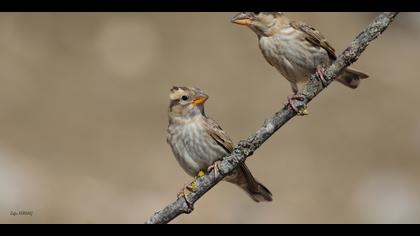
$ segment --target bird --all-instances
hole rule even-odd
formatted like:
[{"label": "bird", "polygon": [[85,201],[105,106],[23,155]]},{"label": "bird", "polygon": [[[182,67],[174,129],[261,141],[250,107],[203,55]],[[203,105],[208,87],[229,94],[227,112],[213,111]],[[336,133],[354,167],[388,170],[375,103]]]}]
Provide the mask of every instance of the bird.
[{"label": "bird", "polygon": [[[322,34],[313,27],[303,22],[290,20],[283,12],[240,12],[231,19],[232,23],[246,26],[252,30],[258,37],[258,45],[264,57],[269,64],[277,69],[283,77],[289,81],[293,92],[293,96],[288,96],[289,103],[295,111],[299,111],[292,101],[295,99],[302,100],[302,95],[298,95],[299,90],[299,86],[308,82],[311,75],[315,73],[324,87],[326,84],[324,77],[324,67],[331,65],[337,58],[335,50]],[[367,74],[352,68],[348,67],[335,79],[350,88],[354,89],[358,87],[361,79],[365,79],[369,77]]]},{"label": "bird", "polygon": [[[201,177],[205,172],[214,171],[217,176],[221,160],[233,151],[234,145],[232,141],[227,134],[216,121],[206,115],[204,108],[204,104],[209,97],[199,88],[180,86],[173,86],[170,90],[170,101],[168,113],[169,119],[169,124],[167,130],[167,141],[171,148],[176,159],[185,172],[194,178]],[[256,202],[272,201],[272,193],[263,185],[255,179],[244,162],[241,162],[232,174],[225,176],[223,180],[235,184],[241,188]]]}]

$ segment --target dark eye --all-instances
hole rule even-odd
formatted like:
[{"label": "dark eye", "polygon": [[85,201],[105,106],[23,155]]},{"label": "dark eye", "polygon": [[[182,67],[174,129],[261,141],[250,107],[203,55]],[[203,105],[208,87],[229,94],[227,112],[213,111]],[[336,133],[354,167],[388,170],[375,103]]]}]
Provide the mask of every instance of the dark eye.
[{"label": "dark eye", "polygon": [[261,12],[252,12],[256,15],[257,15]]},{"label": "dark eye", "polygon": [[185,101],[189,99],[189,97],[184,95],[184,96],[181,97],[182,100]]}]

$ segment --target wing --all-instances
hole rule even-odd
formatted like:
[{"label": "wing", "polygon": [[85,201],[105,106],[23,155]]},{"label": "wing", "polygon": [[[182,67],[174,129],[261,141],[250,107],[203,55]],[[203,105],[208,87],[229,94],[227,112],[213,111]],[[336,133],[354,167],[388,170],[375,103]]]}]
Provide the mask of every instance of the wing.
[{"label": "wing", "polygon": [[229,153],[233,152],[233,143],[229,136],[225,133],[221,127],[212,119],[208,117],[206,119],[207,122],[204,122],[209,133],[211,137]]},{"label": "wing", "polygon": [[290,26],[297,30],[302,31],[305,35],[305,39],[309,41],[311,43],[316,46],[321,47],[327,51],[330,57],[331,58],[335,60],[336,59],[335,50],[327,41],[325,38],[319,31],[305,23],[296,21],[292,21],[291,23],[290,21]]}]

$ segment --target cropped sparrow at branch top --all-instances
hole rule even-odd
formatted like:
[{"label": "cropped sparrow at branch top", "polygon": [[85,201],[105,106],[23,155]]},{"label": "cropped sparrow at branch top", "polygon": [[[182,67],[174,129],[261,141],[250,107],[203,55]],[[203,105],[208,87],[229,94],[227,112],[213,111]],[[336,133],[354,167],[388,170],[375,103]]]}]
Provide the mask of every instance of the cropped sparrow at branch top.
[{"label": "cropped sparrow at branch top", "polygon": [[[329,65],[337,59],[334,48],[328,42],[320,32],[311,26],[303,22],[293,21],[286,17],[283,12],[242,12],[232,18],[232,22],[241,25],[247,26],[257,34],[259,47],[267,62],[278,70],[290,83],[294,94],[288,98],[290,106],[300,114],[303,113],[294,104],[294,99],[305,99],[297,94],[299,90],[298,86],[299,82],[304,84],[308,82],[311,74],[315,73],[324,85],[326,83],[323,76],[324,71],[324,67]],[[357,88],[361,79],[368,78],[368,75],[348,67],[343,70],[343,71],[335,80],[351,88]]]},{"label": "cropped sparrow at branch top", "polygon": [[[360,79],[369,77],[363,73],[347,68],[350,64],[354,63],[372,40],[376,39],[393,21],[398,13],[382,13],[369,25],[357,37],[347,49],[337,58],[332,48],[325,40],[322,35],[313,28],[303,23],[288,20],[282,13],[240,13],[233,18],[232,22],[249,26],[258,36],[261,49],[268,62],[275,67],[291,82],[294,93],[294,98],[299,98],[300,104],[296,105],[290,98],[288,104],[271,118],[267,120],[257,132],[246,140],[240,142],[233,150],[222,143],[228,141],[232,147],[231,141],[214,121],[207,119],[202,105],[207,98],[198,97],[201,102],[199,107],[193,102],[187,102],[191,97],[196,99],[197,94],[202,94],[199,90],[195,91],[188,88],[181,89],[174,86],[171,95],[171,104],[169,110],[170,123],[168,140],[178,160],[187,172],[193,175],[210,166],[210,162],[217,161],[211,168],[215,170],[207,175],[201,175],[192,183],[191,192],[182,193],[180,198],[152,216],[146,223],[166,223],[183,213],[189,213],[193,211],[193,204],[224,177],[229,178],[240,179],[242,167],[247,157],[251,156],[270,136],[297,114],[302,115],[306,113],[306,107],[303,111],[297,108],[305,106],[337,77],[340,82],[350,87],[356,88]],[[271,193],[263,186],[254,180],[256,187],[254,192],[249,190],[249,182],[242,187],[257,201],[255,196],[261,195],[260,191],[269,195],[271,201]],[[302,93],[298,94],[297,82],[307,81]],[[201,147],[191,143],[193,139],[191,133],[195,133],[197,141],[202,143]],[[214,138],[205,127],[211,126],[210,130],[218,130]],[[324,72],[323,65],[333,64]],[[227,153],[222,162],[218,163],[221,157]],[[177,112],[173,114],[172,109],[176,106]],[[179,104],[180,100],[184,100],[184,104]],[[311,75],[307,80],[303,77]],[[216,125],[204,125],[210,123]],[[173,131],[178,128],[178,132]]]}]

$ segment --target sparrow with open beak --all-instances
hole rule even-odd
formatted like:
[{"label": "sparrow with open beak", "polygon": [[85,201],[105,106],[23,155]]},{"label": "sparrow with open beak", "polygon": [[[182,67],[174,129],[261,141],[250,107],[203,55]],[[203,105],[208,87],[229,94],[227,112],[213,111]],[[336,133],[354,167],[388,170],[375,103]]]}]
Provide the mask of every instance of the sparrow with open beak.
[{"label": "sparrow with open beak", "polygon": [[[247,26],[257,35],[260,50],[268,63],[274,67],[290,82],[294,95],[288,97],[289,103],[295,111],[301,114],[293,102],[294,99],[302,100],[302,96],[298,95],[299,89],[298,84],[307,83],[311,74],[315,73],[324,86],[325,85],[324,74],[324,67],[332,64],[337,58],[334,49],[316,29],[302,22],[289,20],[282,12],[241,12],[234,16],[231,21],[234,23]],[[368,75],[351,68],[346,68],[336,80],[351,88],[357,88],[361,79],[368,78]]]},{"label": "sparrow with open beak", "polygon": [[[205,171],[210,171],[213,169],[218,175],[218,167],[222,158],[233,151],[233,143],[228,136],[216,122],[205,114],[204,109],[204,104],[209,97],[200,89],[188,87],[173,87],[170,94],[169,117],[169,125],[167,131],[167,141],[171,147],[174,155],[177,160],[186,173],[196,178],[203,175]],[[237,185],[247,192],[252,199],[257,202],[272,200],[272,195],[268,189],[257,181],[252,175],[245,163],[241,163],[230,176],[225,176],[224,180]],[[194,191],[191,185],[188,189]]]}]

